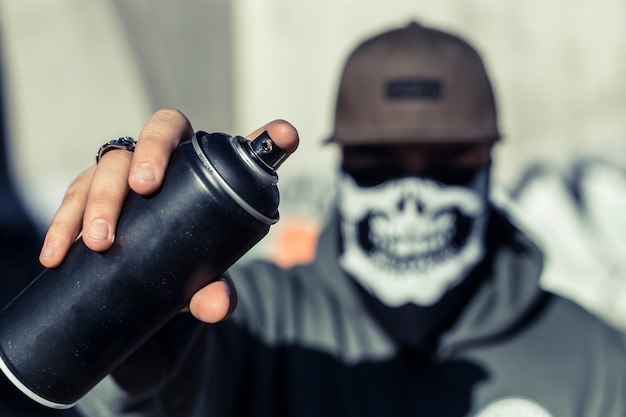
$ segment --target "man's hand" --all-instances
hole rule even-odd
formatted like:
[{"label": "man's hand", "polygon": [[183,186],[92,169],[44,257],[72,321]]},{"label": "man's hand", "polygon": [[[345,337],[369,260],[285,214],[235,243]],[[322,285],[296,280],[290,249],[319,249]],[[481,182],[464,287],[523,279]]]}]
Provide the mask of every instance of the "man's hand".
[{"label": "man's hand", "polygon": [[[111,246],[115,238],[116,225],[125,199],[130,189],[139,194],[145,195],[155,192],[160,186],[171,155],[181,141],[191,138],[194,132],[189,120],[177,110],[165,109],[154,113],[145,124],[138,138],[135,151],[115,150],[106,153],[97,164],[85,171],[70,185],[46,235],[40,256],[40,262],[46,267],[56,267],[61,263],[75,239],[80,235],[86,246],[95,251],[104,251]],[[211,323],[222,320],[232,313],[236,305],[236,291],[230,277],[226,275],[197,292],[192,298],[189,307],[192,314],[200,320]],[[275,120],[247,135],[250,140],[266,130],[275,143],[289,154],[295,150],[298,144],[298,134],[293,126],[282,120]]]}]

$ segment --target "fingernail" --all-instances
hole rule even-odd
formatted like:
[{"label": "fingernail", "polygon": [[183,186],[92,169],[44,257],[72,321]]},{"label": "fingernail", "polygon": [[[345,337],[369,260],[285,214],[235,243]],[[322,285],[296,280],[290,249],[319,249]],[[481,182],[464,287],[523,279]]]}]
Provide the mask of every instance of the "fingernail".
[{"label": "fingernail", "polygon": [[152,182],[156,180],[156,176],[155,171],[153,167],[150,163],[144,163],[137,166],[133,174],[133,180],[139,182]]},{"label": "fingernail", "polygon": [[109,240],[110,230],[109,224],[105,220],[101,219],[96,219],[91,225],[88,231],[87,236],[92,239],[97,240]]},{"label": "fingernail", "polygon": [[49,243],[47,244],[46,244],[41,253],[41,258],[53,258],[57,252],[58,247],[57,244],[53,243]]}]

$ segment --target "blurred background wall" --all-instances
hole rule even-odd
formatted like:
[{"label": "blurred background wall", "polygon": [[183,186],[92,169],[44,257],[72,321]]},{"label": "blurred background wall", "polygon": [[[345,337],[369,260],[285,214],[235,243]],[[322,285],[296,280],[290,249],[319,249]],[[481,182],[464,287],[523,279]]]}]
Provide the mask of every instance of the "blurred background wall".
[{"label": "blurred background wall", "polygon": [[[621,0],[528,0],[520,3],[495,0],[320,0],[313,2],[262,0],[0,0],[0,31],[7,76],[5,82],[15,178],[36,219],[45,228],[71,179],[94,161],[94,153],[104,141],[123,135],[137,136],[146,118],[159,107],[176,107],[186,112],[196,129],[243,134],[274,118],[286,118],[298,128],[302,140],[300,150],[281,168],[282,220],[255,252],[259,257],[285,255],[285,241],[292,253],[280,262],[307,259],[331,194],[337,154],[321,142],[330,133],[339,72],[348,53],[361,40],[380,31],[414,20],[465,36],[482,54],[494,83],[505,139],[496,149],[494,172],[497,198],[539,242],[549,256],[545,284],[574,297],[614,321],[626,323],[625,277],[619,236],[626,236],[626,228],[616,223],[626,208],[623,176],[626,142],[626,3]],[[571,179],[593,170],[574,168],[590,156],[603,163],[584,165],[605,169],[576,189]],[[612,202],[594,208],[592,217],[580,196]],[[598,194],[596,183],[611,184],[605,194]],[[582,246],[575,251],[566,244],[574,239]],[[605,229],[612,230],[617,237],[605,238]],[[608,240],[610,249],[597,245]]]}]

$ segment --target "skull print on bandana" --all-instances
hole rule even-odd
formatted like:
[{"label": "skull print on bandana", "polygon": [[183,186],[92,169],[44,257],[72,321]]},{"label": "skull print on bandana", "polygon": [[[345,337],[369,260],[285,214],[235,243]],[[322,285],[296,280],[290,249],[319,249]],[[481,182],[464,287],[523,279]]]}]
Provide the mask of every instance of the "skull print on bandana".
[{"label": "skull print on bandana", "polygon": [[484,231],[486,226],[488,170],[487,166],[477,171],[471,182],[465,186],[444,184],[428,178],[418,177],[407,177],[389,180],[379,185],[371,187],[360,187],[349,174],[342,173],[339,182],[338,206],[344,247],[339,261],[342,268],[382,302],[392,308],[411,303],[422,306],[429,306],[440,300],[445,293],[465,278],[469,272],[484,256]]}]

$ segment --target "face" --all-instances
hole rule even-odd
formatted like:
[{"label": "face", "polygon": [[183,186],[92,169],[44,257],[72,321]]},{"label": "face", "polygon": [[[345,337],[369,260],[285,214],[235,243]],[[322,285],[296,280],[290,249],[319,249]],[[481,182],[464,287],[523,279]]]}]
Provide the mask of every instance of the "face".
[{"label": "face", "polygon": [[342,148],[342,170],[366,182],[364,186],[373,185],[380,180],[398,178],[404,176],[437,176],[440,180],[452,182],[464,181],[466,174],[490,164],[492,145],[487,143],[478,143],[474,144],[417,144],[369,146],[347,146]]},{"label": "face", "polygon": [[426,306],[436,303],[444,294],[461,281],[484,255],[484,231],[486,222],[488,177],[491,145],[487,144],[439,145],[361,146],[344,148],[338,200],[344,248],[340,258],[340,265],[365,288],[387,305],[400,306],[409,303]]}]

